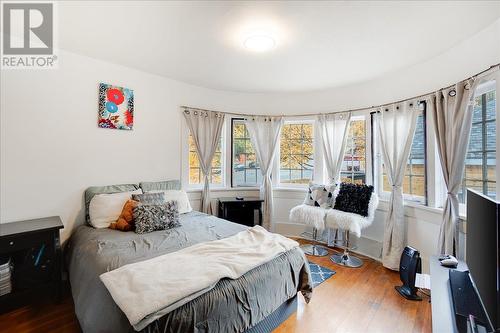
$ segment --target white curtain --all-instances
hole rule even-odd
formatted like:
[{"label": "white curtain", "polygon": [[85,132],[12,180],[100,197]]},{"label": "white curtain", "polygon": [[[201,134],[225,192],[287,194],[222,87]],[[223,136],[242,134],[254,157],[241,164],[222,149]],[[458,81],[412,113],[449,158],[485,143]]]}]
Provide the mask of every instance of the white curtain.
[{"label": "white curtain", "polygon": [[224,113],[209,111],[203,111],[192,109],[186,109],[183,113],[194,142],[200,165],[203,176],[203,180],[204,184],[201,199],[201,206],[200,210],[208,214],[212,214],[212,209],[210,197],[210,192],[211,166],[221,135],[222,128],[224,123]]},{"label": "white curtain", "polygon": [[380,144],[383,160],[388,182],[392,188],[387,215],[384,227],[384,234],[383,251],[382,255],[383,265],[387,268],[395,270],[399,269],[399,261],[406,242],[406,227],[404,221],[404,210],[402,184],[416,126],[416,120],[419,110],[417,101],[411,101],[392,105],[381,110],[377,115]]},{"label": "white curtain", "polygon": [[473,109],[474,87],[474,83],[469,80],[457,84],[453,87],[438,91],[430,99],[430,111],[434,120],[434,125],[441,167],[447,190],[447,196],[444,208],[438,243],[438,253],[443,254],[453,254],[455,241],[457,235],[456,228],[459,217],[459,203],[457,195],[460,187],[464,170],[466,153],[468,145],[471,127]]},{"label": "white curtain", "polygon": [[256,153],[256,157],[263,177],[263,181],[260,188],[260,194],[262,199],[264,199],[263,210],[263,225],[267,230],[271,230],[271,220],[273,209],[273,199],[271,175],[273,167],[273,162],[283,122],[283,117],[256,117],[248,117],[245,121],[246,126],[249,133],[250,139]]},{"label": "white curtain", "polygon": [[[324,158],[326,171],[328,178],[328,184],[335,184],[336,187],[340,184],[339,177],[344,155],[349,129],[351,115],[350,111],[345,113],[319,115],[317,119],[318,123],[318,137],[321,143],[323,158]],[[339,241],[342,245],[343,235],[336,229],[329,228],[322,233],[324,238],[326,233],[327,242],[329,246],[335,246]]]},{"label": "white curtain", "polygon": [[351,116],[350,112],[345,113],[322,115],[318,115],[319,133],[319,138],[321,143],[329,184],[339,184],[339,176],[343,160],[345,148],[349,131],[348,130]]}]

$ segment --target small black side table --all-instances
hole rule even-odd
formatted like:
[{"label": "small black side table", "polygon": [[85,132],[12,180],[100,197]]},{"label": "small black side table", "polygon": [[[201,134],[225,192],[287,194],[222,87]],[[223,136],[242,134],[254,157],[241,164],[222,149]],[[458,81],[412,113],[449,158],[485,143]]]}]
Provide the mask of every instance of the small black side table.
[{"label": "small black side table", "polygon": [[226,198],[219,198],[219,209],[218,216],[229,221],[249,226],[254,226],[255,224],[254,213],[256,209],[258,212],[258,225],[262,225],[262,204],[264,200],[257,198],[247,197],[242,200],[238,200],[234,197],[230,197]]},{"label": "small black side table", "polygon": [[60,217],[54,216],[44,218],[0,224],[0,255],[1,259],[9,258],[12,267],[11,274],[12,291],[0,297],[0,313],[8,311],[37,299],[51,295],[59,302],[61,298],[62,286],[62,255],[59,230],[64,227]]}]

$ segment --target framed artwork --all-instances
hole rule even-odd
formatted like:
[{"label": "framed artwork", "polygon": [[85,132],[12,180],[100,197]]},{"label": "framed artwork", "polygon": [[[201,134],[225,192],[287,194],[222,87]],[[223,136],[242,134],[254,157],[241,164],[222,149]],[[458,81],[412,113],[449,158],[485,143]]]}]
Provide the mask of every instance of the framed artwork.
[{"label": "framed artwork", "polygon": [[103,128],[129,130],[133,130],[134,110],[134,97],[133,90],[126,88],[103,83],[99,83],[99,104],[98,127]]}]

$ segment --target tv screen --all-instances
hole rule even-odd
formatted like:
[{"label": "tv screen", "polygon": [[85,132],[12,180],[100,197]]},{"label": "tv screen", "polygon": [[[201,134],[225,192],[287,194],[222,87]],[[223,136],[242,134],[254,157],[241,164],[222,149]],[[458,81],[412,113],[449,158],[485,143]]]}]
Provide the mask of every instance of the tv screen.
[{"label": "tv screen", "polygon": [[500,325],[500,300],[499,245],[500,233],[499,212],[500,204],[488,197],[473,190],[467,189],[467,213],[466,236],[466,262],[484,305],[494,327],[498,329]]}]

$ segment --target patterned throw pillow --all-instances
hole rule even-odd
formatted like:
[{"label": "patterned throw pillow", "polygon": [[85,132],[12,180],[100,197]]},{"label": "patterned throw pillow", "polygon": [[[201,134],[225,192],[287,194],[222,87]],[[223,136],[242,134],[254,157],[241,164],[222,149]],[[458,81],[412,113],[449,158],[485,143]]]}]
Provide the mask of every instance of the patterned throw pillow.
[{"label": "patterned throw pillow", "polygon": [[345,183],[341,183],[340,191],[335,201],[334,209],[357,214],[361,215],[365,217],[368,216],[368,208],[369,204],[374,188],[370,185],[364,185]]},{"label": "patterned throw pillow", "polygon": [[131,199],[139,202],[143,204],[152,205],[159,205],[164,203],[165,201],[164,193],[162,192],[158,192],[160,193],[153,193],[133,194]]},{"label": "patterned throw pillow", "polygon": [[171,201],[157,205],[139,204],[133,211],[135,223],[135,232],[139,234],[147,233],[159,230],[169,229],[180,226],[179,218],[179,214],[176,201]]},{"label": "patterned throw pillow", "polygon": [[304,204],[323,208],[330,208],[333,206],[335,185],[334,184],[330,185],[323,185],[310,183],[309,187],[308,192],[304,201]]}]

